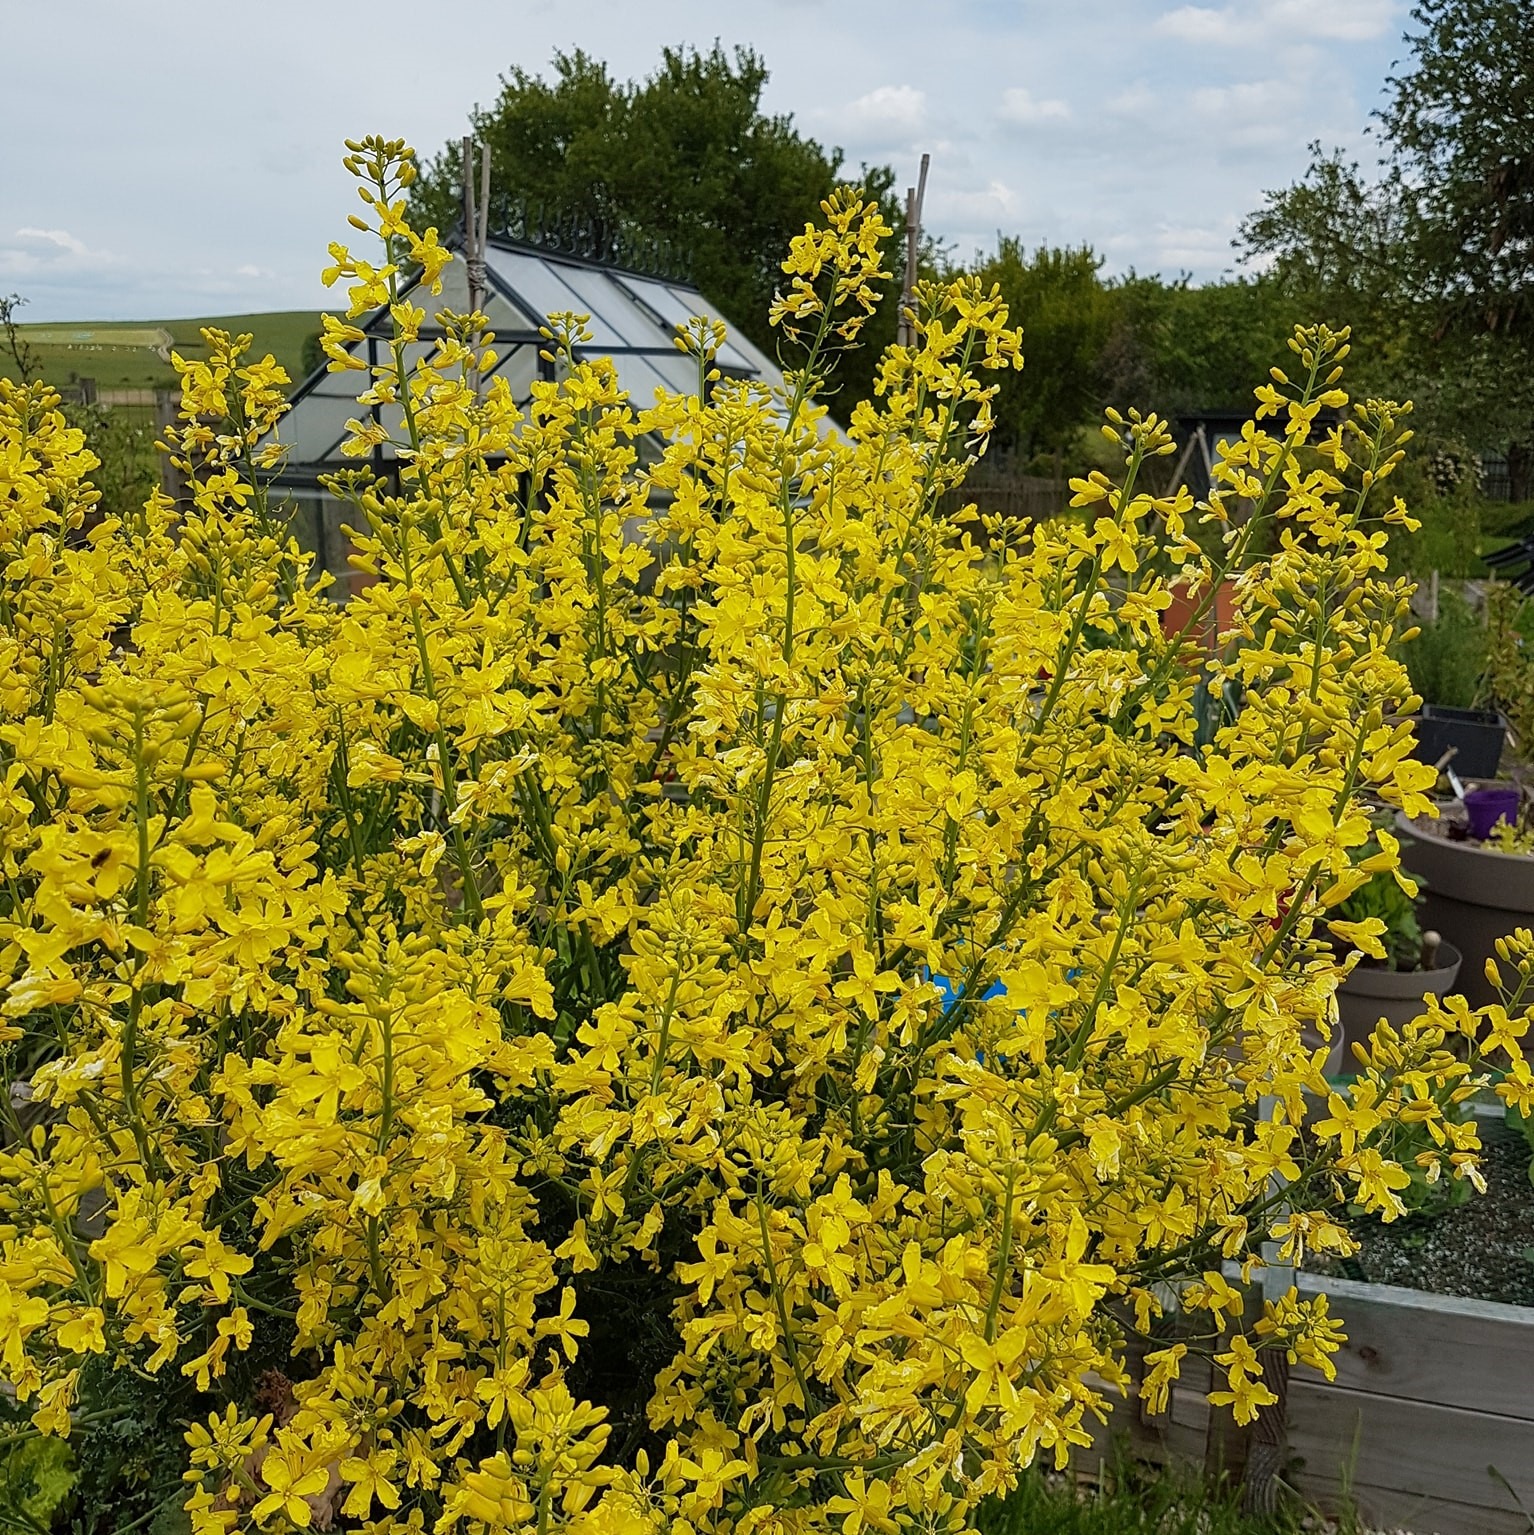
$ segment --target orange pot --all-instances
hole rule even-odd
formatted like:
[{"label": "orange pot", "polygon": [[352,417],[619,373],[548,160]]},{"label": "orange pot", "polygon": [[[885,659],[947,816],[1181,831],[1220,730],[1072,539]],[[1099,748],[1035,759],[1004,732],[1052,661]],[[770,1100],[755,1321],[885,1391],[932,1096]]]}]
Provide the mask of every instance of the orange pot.
[{"label": "orange pot", "polygon": [[1233,621],[1235,609],[1235,580],[1227,577],[1218,584],[1214,602],[1195,629],[1190,630],[1189,626],[1206,597],[1206,590],[1183,585],[1173,588],[1171,605],[1162,613],[1163,633],[1169,637],[1180,634],[1209,652],[1215,650],[1219,633],[1229,628]]}]

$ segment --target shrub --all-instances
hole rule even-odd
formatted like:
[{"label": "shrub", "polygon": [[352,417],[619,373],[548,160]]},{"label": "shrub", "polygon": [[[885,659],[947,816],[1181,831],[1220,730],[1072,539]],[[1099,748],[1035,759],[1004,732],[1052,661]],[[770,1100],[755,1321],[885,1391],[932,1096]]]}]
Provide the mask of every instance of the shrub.
[{"label": "shrub", "polygon": [[[1337,917],[1356,924],[1374,917],[1380,925],[1378,931],[1384,966],[1392,970],[1413,971],[1423,967],[1423,934],[1418,918],[1418,900],[1392,873],[1381,870],[1352,892],[1337,908]],[[1378,844],[1365,843],[1364,852],[1372,858],[1379,852]]]},{"label": "shrub", "polygon": [[1403,647],[1404,658],[1410,674],[1413,690],[1428,702],[1442,706],[1470,709],[1482,701],[1488,658],[1488,630],[1484,616],[1473,609],[1460,592],[1448,586],[1441,593],[1436,618],[1422,625],[1419,633]]},{"label": "shrub", "polygon": [[1489,583],[1486,594],[1485,663],[1481,702],[1488,702],[1504,710],[1519,749],[1527,755],[1534,740],[1534,662],[1530,658],[1531,631],[1534,627],[1534,605],[1513,585],[1502,580]]},{"label": "shrub", "polygon": [[[1126,469],[1075,483],[1085,520],[1031,527],[940,522],[935,508],[985,442],[994,376],[1018,364],[1018,335],[972,278],[921,289],[918,344],[883,357],[880,396],[836,432],[817,398],[882,281],[879,215],[849,193],[793,245],[774,319],[799,360],[781,391],[718,377],[715,325],[686,328],[698,391],[635,406],[565,317],[547,338],[561,371],[520,415],[500,378],[475,395],[475,321],[447,313],[427,358],[406,267],[432,286],[448,256],[402,220],[409,152],[373,139],[350,148],[384,260],[333,253],[351,313],[326,325],[328,356],[347,369],[350,319],[388,303],[398,339],[364,386],[352,452],[392,432],[402,457],[397,489],[361,468],[336,477],[355,509],[354,564],[376,579],[343,607],[328,600],[262,485],[286,379],[242,339],[210,333],[210,360],[184,365],[182,422],[169,436],[191,496],[90,527],[92,456],[45,389],[0,388],[0,942],[9,1141],[0,1156],[0,1367],[33,1431],[76,1435],[96,1507],[117,1518],[89,1447],[114,1422],[117,1382],[185,1442],[186,1505],[196,1532],[334,1525],[367,1531],[958,1529],[1038,1455],[1062,1464],[1125,1377],[1124,1354],[1180,1284],[1189,1335],[1152,1353],[1144,1395],[1162,1399],[1183,1355],[1231,1327],[1215,1398],[1248,1419],[1266,1399],[1259,1354],[1277,1348],[1324,1369],[1339,1335],[1322,1299],[1268,1302],[1250,1329],[1221,1260],[1256,1264],[1262,1241],[1346,1249],[1341,1200],[1394,1217],[1407,1175],[1377,1148],[1402,1115],[1431,1128],[1444,1174],[1475,1178],[1475,1133],[1444,1115],[1477,1081],[1476,1020],[1442,1011],[1376,1039],[1356,1085],[1307,1130],[1301,1094],[1326,1088],[1301,1029],[1326,1026],[1338,977],[1326,913],[1396,851],[1352,864],[1370,826],[1360,796],[1425,811],[1392,643],[1408,623],[1405,584],[1384,582],[1378,486],[1400,457],[1401,410],[1371,401],[1321,444],[1325,468],[1296,463],[1318,409],[1340,402],[1341,336],[1299,332],[1294,381],[1277,370],[1205,516],[1256,506],[1210,563],[1186,533],[1191,503],[1138,490],[1145,463],[1171,446],[1158,419],[1109,416]],[[1173,580],[1210,593],[1235,575],[1238,619],[1219,667],[1245,701],[1205,749],[1193,748],[1196,646],[1161,628]],[[1534,1102],[1513,1023],[1498,1026],[1510,1101]]]}]

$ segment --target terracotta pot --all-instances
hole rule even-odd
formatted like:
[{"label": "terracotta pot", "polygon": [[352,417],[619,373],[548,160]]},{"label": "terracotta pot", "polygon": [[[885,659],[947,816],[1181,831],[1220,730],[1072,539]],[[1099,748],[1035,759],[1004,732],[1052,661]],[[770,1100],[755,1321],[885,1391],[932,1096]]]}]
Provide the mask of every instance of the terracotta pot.
[{"label": "terracotta pot", "polygon": [[1464,955],[1458,989],[1475,1008],[1500,1000],[1484,973],[1485,961],[1494,955],[1494,942],[1521,927],[1534,927],[1534,857],[1500,852],[1471,842],[1453,842],[1416,827],[1402,814],[1397,817],[1398,828],[1404,835],[1401,860],[1406,870],[1425,881],[1421,927],[1438,931]]},{"label": "terracotta pot", "polygon": [[1343,1063],[1345,1070],[1353,1064],[1352,1044],[1366,1042],[1381,1018],[1398,1028],[1424,1013],[1425,996],[1441,997],[1450,991],[1461,968],[1461,951],[1445,940],[1438,951],[1443,963],[1431,970],[1401,971],[1358,965],[1338,989],[1337,998],[1343,1045]]},{"label": "terracotta pot", "polygon": [[1234,615],[1236,582],[1232,577],[1220,582],[1215,594],[1215,601],[1196,630],[1189,627],[1195,613],[1206,597],[1205,589],[1193,590],[1181,584],[1173,588],[1169,605],[1162,614],[1162,631],[1169,637],[1188,631],[1185,636],[1212,653],[1219,633],[1231,627]]}]

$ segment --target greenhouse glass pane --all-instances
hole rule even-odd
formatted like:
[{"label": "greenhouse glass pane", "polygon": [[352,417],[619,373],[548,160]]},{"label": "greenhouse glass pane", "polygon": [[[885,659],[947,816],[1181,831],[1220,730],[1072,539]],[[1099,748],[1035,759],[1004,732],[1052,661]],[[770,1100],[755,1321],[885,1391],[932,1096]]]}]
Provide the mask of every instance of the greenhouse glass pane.
[{"label": "greenhouse glass pane", "polygon": [[570,273],[581,269],[545,258],[518,252],[492,250],[488,254],[489,264],[523,302],[531,306],[544,322],[549,315],[560,312],[589,313],[594,346],[601,347],[634,345],[596,310],[596,306],[565,279]]},{"label": "greenhouse glass pane", "polygon": [[[696,291],[624,274],[618,281],[641,301],[657,313],[665,324],[665,338],[669,343],[678,328],[694,317],[721,318]],[[718,354],[722,366],[756,374],[762,372],[762,361],[752,359],[736,342],[734,328],[727,325],[731,338]]]},{"label": "greenhouse glass pane", "polygon": [[636,347],[652,347],[668,345],[671,337],[660,332],[651,319],[640,310],[608,273],[585,268],[562,266],[558,274],[580,298],[581,307],[593,314],[593,330],[598,315],[621,341],[614,344]]},{"label": "greenhouse glass pane", "polygon": [[645,356],[623,355],[613,358],[620,384],[636,407],[646,409],[654,404],[656,390],[661,387],[668,391],[685,394],[696,389],[696,365],[678,351],[664,356]]},{"label": "greenhouse glass pane", "polygon": [[289,449],[288,460],[294,464],[319,462],[328,457],[345,434],[347,421],[360,415],[353,395],[327,394],[315,390],[305,397],[278,425],[276,436]]},{"label": "greenhouse glass pane", "polygon": [[519,406],[525,406],[531,397],[531,384],[537,377],[537,354],[532,347],[519,347],[502,353],[500,362],[490,377],[505,378],[510,388],[513,399]]}]

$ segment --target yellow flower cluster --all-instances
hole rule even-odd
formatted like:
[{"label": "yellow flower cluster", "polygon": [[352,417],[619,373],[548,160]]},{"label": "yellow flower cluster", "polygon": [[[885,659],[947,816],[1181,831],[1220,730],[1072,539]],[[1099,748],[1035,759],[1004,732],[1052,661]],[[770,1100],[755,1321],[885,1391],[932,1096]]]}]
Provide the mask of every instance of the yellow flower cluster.
[{"label": "yellow flower cluster", "polygon": [[[80,1394],[105,1369],[154,1377],[186,1433],[188,1508],[195,1535],[327,1526],[380,1534],[958,1530],[1039,1453],[1063,1462],[1126,1379],[1126,1352],[1180,1292],[1179,1341],[1153,1350],[1142,1391],[1163,1397],[1190,1349],[1216,1356],[1239,1415],[1261,1405],[1263,1349],[1326,1368],[1340,1336],[1323,1303],[1284,1297],[1247,1330],[1228,1264],[1255,1265],[1263,1242],[1344,1250],[1340,1202],[1399,1213],[1397,1144],[1428,1129],[1430,1173],[1476,1177],[1474,1136],[1448,1110],[1483,1082],[1482,1018],[1442,1009],[1375,1040],[1354,1087],[1329,1093],[1320,1071],[1339,977],[1326,914],[1363,879],[1368,798],[1419,813],[1428,772],[1410,760],[1409,684],[1389,650],[1409,625],[1406,587],[1386,581],[1379,485],[1401,456],[1401,409],[1369,401],[1317,437],[1318,412],[1341,404],[1342,336],[1306,330],[1221,468],[1203,552],[1190,497],[1142,488],[1170,436],[1156,418],[1109,418],[1126,472],[1076,482],[1082,516],[1029,527],[939,514],[986,435],[994,371],[1022,365],[1003,306],[970,278],[921,288],[916,344],[885,357],[878,396],[837,430],[817,398],[828,358],[871,306],[883,225],[850,196],[793,246],[781,312],[806,345],[786,391],[716,377],[717,328],[688,327],[698,393],[628,401],[610,362],[578,360],[579,317],[558,320],[547,341],[560,373],[520,412],[467,317],[448,316],[426,361],[406,279],[440,273],[440,245],[405,222],[409,151],[371,139],[349,147],[385,253],[375,265],[334,249],[357,315],[387,305],[399,338],[363,398],[397,404],[398,480],[345,472],[356,567],[377,579],[333,604],[263,486],[286,379],[243,338],[211,332],[168,443],[188,488],[125,522],[96,518],[90,455],[46,389],[0,388],[0,1378],[43,1433],[92,1432]],[[1198,634],[1225,579],[1237,613],[1213,681],[1242,707],[1197,745]],[[1508,1100],[1531,1106],[1523,1012],[1493,1009],[1488,1038]],[[1176,584],[1195,594],[1189,625],[1165,632]],[[349,366],[345,325],[328,326],[332,363]]]}]

